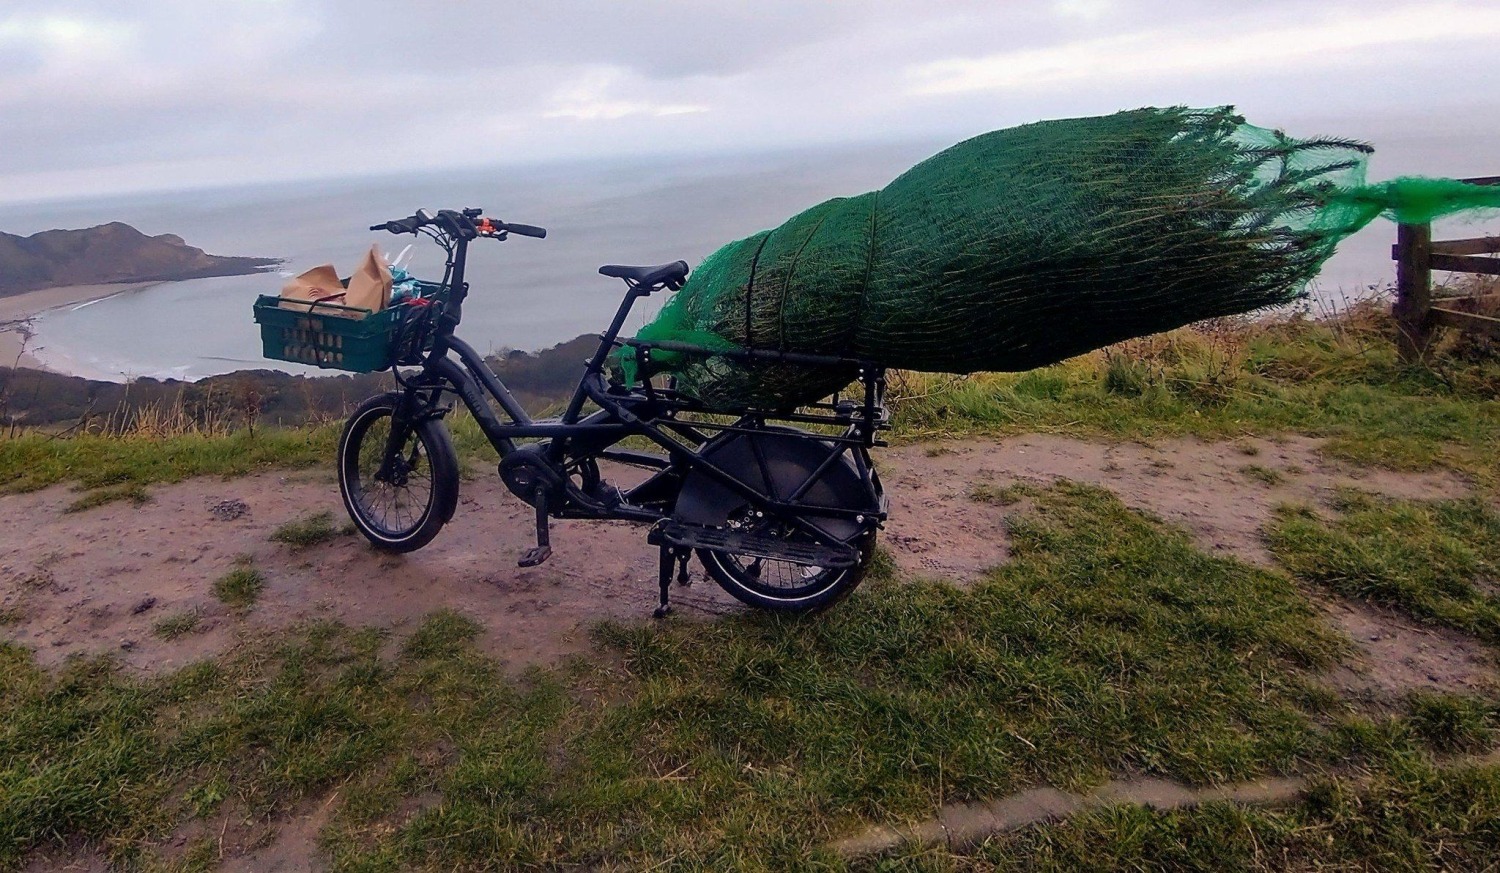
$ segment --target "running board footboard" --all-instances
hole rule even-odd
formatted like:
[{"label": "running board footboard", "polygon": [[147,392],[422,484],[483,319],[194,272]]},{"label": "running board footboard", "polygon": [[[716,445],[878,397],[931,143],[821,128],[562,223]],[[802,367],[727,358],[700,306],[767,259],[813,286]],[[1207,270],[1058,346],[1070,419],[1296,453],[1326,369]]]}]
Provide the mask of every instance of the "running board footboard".
[{"label": "running board footboard", "polygon": [[780,538],[727,529],[665,521],[654,527],[648,536],[648,541],[651,545],[698,549],[832,569],[855,567],[860,561],[860,553],[852,546],[788,542]]}]

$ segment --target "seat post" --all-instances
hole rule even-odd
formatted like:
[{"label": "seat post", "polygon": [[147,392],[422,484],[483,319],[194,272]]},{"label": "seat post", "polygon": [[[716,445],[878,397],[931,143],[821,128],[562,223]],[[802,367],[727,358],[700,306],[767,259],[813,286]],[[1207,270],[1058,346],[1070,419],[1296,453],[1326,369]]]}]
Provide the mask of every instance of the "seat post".
[{"label": "seat post", "polygon": [[561,420],[565,424],[575,423],[586,399],[585,384],[588,378],[601,370],[631,310],[636,299],[647,296],[651,293],[650,289],[632,283],[609,328],[601,337],[601,342],[592,359],[588,362],[584,375]]}]

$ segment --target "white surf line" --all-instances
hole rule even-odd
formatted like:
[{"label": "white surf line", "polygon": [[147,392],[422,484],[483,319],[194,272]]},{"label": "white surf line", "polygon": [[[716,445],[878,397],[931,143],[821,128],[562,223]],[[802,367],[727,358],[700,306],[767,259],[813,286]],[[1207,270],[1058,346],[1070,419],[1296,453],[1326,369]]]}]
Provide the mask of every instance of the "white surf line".
[{"label": "white surf line", "polygon": [[146,283],[121,283],[128,285],[104,296],[78,302],[64,302],[38,310],[29,317],[35,317],[63,310],[74,312],[92,305],[124,295],[148,290],[170,282],[148,282]]},{"label": "white surf line", "polygon": [[99,298],[83,302],[70,307],[69,312],[75,312],[116,296],[123,292],[118,292],[107,297]]}]

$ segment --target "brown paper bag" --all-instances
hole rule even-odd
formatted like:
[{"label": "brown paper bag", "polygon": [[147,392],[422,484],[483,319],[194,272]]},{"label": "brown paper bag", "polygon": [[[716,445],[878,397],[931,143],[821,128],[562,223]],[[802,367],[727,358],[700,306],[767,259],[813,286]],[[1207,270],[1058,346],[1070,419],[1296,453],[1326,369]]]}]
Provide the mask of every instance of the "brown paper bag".
[{"label": "brown paper bag", "polygon": [[345,300],[345,305],[366,309],[372,312],[378,312],[384,309],[392,291],[393,279],[387,263],[377,244],[372,246],[358,269],[351,275]]},{"label": "brown paper bag", "polygon": [[[326,264],[308,270],[290,280],[282,287],[280,308],[312,311],[314,303],[323,302],[345,305],[346,292],[332,264]],[[341,312],[327,307],[324,311],[329,315]]]}]

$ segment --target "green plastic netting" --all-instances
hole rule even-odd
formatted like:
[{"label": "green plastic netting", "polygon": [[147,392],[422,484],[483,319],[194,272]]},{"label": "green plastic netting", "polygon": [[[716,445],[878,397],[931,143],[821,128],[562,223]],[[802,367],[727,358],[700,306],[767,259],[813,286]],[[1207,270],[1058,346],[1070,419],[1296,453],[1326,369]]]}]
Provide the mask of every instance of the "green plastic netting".
[{"label": "green plastic netting", "polygon": [[[1121,340],[1292,301],[1343,239],[1382,214],[1400,221],[1422,221],[1468,209],[1500,207],[1500,191],[1443,179],[1400,179],[1368,186],[1364,177],[1370,146],[1343,139],[1298,139],[1248,124],[1228,106],[1209,110],[1148,108],[1106,116],[1042,122],[980,135],[923,161],[879,191],[824,202],[771,229],[730,244],[710,255],[638,339],[690,343],[712,349],[758,348],[867,360],[887,367],[939,372],[1012,371],[1042,366]],[[843,367],[817,368],[656,351],[650,367],[675,373],[679,387],[715,408],[790,408],[818,399],[848,383],[854,372]],[[626,348],[620,364],[633,376],[634,351]]]}]

